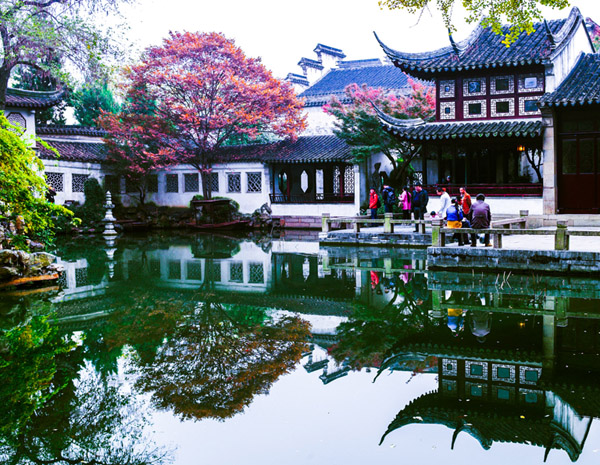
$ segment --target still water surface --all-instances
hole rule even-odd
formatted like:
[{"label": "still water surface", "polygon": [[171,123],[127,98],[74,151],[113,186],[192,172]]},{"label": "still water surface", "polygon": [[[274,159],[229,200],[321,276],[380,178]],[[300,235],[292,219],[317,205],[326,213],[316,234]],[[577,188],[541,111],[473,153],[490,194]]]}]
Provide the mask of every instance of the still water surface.
[{"label": "still water surface", "polygon": [[319,249],[318,243],[194,235],[125,237],[110,247],[99,239],[65,242],[56,251],[66,269],[58,288],[42,293],[13,293],[0,300],[0,462],[18,464],[264,464],[531,463],[597,463],[600,455],[600,310],[600,280],[582,278],[427,272],[422,251],[335,248]]}]

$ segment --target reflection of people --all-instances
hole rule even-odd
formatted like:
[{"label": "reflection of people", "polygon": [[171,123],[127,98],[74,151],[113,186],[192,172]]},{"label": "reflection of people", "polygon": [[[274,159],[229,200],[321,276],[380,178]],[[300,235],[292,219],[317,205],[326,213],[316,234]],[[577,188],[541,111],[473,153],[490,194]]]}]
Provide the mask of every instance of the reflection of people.
[{"label": "reflection of people", "polygon": [[457,309],[449,308],[447,311],[447,326],[452,332],[454,336],[458,336],[460,332],[464,329],[464,325],[463,310],[461,309]]},{"label": "reflection of people", "polygon": [[483,343],[491,330],[491,313],[487,312],[477,311],[469,311],[468,313],[469,323],[471,327],[471,333],[476,337],[479,342]]},{"label": "reflection of people", "polygon": [[370,271],[371,285],[371,286],[374,291],[379,284],[380,280],[378,273],[375,271]]}]

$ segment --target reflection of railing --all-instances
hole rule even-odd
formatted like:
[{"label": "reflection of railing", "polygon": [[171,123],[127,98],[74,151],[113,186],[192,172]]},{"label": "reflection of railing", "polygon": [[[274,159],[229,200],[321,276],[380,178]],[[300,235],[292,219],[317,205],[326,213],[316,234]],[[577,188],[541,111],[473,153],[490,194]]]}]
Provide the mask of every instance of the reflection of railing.
[{"label": "reflection of railing", "polygon": [[[506,184],[502,185],[492,184],[467,184],[466,188],[473,198],[478,194],[481,193],[489,197],[509,197],[513,196],[524,197],[542,197],[543,193],[543,188],[541,183],[523,183],[521,184]],[[445,184],[443,183],[438,185],[446,188],[450,195],[458,195],[460,187],[465,187],[464,185],[454,184]],[[436,195],[436,184],[424,187],[430,195]]]},{"label": "reflection of railing", "polygon": [[345,203],[354,203],[354,194],[319,193],[315,194],[311,194],[270,194],[271,203]]}]

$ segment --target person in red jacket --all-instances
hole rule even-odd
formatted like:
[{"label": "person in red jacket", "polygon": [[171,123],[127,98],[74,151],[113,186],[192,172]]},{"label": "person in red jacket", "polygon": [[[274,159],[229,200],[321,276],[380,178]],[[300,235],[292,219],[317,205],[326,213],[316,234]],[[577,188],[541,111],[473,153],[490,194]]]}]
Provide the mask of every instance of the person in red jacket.
[{"label": "person in red jacket", "polygon": [[378,195],[373,187],[370,189],[369,198],[369,208],[371,212],[371,218],[376,220],[377,216],[377,208],[378,210],[380,204]]}]

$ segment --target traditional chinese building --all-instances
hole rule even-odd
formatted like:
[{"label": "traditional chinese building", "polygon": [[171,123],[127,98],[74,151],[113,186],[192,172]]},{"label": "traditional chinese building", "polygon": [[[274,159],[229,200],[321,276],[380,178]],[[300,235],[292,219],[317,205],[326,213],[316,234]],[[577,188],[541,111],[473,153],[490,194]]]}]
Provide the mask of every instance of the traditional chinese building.
[{"label": "traditional chinese building", "polygon": [[589,63],[596,63],[593,46],[583,17],[577,8],[573,8],[568,18],[534,24],[534,33],[521,35],[516,43],[507,48],[490,28],[479,27],[465,40],[457,43],[452,40],[450,46],[426,53],[408,53],[395,50],[380,41],[383,50],[394,64],[409,75],[436,82],[436,122],[402,121],[380,114],[383,125],[399,138],[421,144],[425,150],[417,169],[425,185],[444,182],[449,176],[453,185],[469,185],[472,193],[483,192],[489,196],[538,198],[540,206],[531,213],[598,213],[600,189],[597,152],[598,118],[593,116],[598,104],[599,72]]}]

